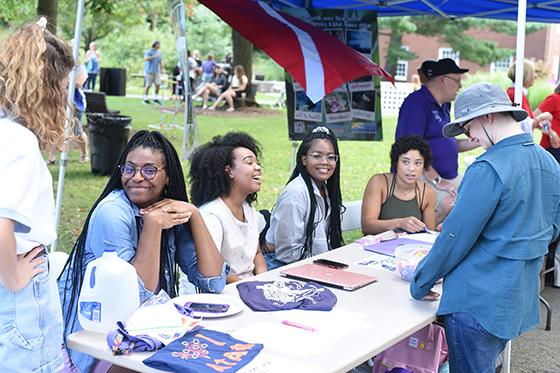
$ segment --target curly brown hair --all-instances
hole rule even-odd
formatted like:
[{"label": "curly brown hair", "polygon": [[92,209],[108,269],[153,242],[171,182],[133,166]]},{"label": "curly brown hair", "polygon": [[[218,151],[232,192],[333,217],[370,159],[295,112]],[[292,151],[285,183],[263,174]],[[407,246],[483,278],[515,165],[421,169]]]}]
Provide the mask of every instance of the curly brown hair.
[{"label": "curly brown hair", "polygon": [[62,83],[69,74],[74,64],[71,48],[65,42],[37,24],[28,24],[23,26],[11,35],[0,44],[0,107],[7,110],[9,116],[26,127],[34,133],[43,148],[52,144],[61,147],[64,138],[65,110],[67,99],[67,89]]}]

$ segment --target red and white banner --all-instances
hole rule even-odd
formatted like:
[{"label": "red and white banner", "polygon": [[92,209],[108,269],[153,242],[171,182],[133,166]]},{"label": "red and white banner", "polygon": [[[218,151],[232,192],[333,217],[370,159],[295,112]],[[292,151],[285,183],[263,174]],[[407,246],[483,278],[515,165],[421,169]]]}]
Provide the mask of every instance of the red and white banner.
[{"label": "red and white banner", "polygon": [[260,1],[248,0],[198,0],[210,9],[252,43],[267,54],[287,71],[297,82],[303,86],[308,97],[315,103],[344,83],[364,76],[373,75],[382,76],[394,83],[392,76],[370,60],[328,33],[314,26],[308,24],[292,16],[276,11],[267,4]]}]

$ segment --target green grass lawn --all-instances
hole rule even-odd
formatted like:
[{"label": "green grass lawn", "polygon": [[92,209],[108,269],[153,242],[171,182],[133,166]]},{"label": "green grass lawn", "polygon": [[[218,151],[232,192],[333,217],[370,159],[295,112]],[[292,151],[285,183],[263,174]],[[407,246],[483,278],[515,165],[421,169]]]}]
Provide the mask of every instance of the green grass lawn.
[{"label": "green grass lawn", "polygon": [[[196,118],[200,133],[200,142],[206,142],[214,136],[232,131],[245,131],[260,142],[263,154],[262,159],[263,170],[262,187],[256,206],[257,209],[271,209],[282,188],[288,180],[292,145],[288,138],[286,110],[259,111],[259,113],[238,111],[230,115],[198,112]],[[74,148],[70,153],[66,174],[59,235],[58,250],[69,252],[83,225],[86,215],[106,184],[108,178],[93,175],[90,171],[90,164],[79,164],[79,152]],[[371,175],[389,170],[389,151],[394,138],[394,132],[396,124],[396,117],[383,117],[383,136],[385,140],[381,142],[358,142],[344,141],[339,144],[341,156],[340,160],[342,193],[344,201],[361,199],[364,188]],[[149,129],[148,125],[159,123],[159,112],[154,106],[143,104],[140,99],[108,97],[108,107],[114,110],[120,110],[122,114],[132,116],[133,131]],[[180,129],[162,131],[174,143],[180,155],[182,133]],[[55,192],[59,165],[49,166],[55,181]],[[347,242],[359,237],[359,232],[351,232],[344,236]],[[188,175],[188,162],[183,162],[183,171]],[[461,154],[460,168],[463,173],[465,166]],[[479,154],[480,150],[466,153],[468,155]],[[182,124],[182,115],[177,121]]]}]

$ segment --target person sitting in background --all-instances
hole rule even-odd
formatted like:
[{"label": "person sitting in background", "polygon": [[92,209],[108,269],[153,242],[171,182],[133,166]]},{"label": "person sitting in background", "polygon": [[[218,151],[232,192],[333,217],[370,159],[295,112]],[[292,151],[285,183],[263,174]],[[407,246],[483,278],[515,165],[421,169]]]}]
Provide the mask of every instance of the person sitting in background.
[{"label": "person sitting in background", "polygon": [[296,166],[287,184],[280,194],[271,214],[270,227],[266,235],[266,243],[267,251],[265,256],[269,270],[335,249],[343,245],[340,214],[343,208],[340,184],[340,173],[339,152],[336,137],[327,127],[317,127],[303,139],[296,156]]},{"label": "person sitting in background", "polygon": [[390,154],[391,160],[391,165],[395,172],[374,175],[369,181],[364,192],[362,207],[361,224],[363,235],[376,234],[389,230],[398,230],[412,233],[435,228],[435,210],[436,198],[435,191],[420,180],[423,172],[431,166],[431,154],[429,146],[421,137],[408,135],[400,138],[392,145]]},{"label": "person sitting in background", "polygon": [[210,82],[201,85],[197,91],[196,95],[193,95],[193,99],[194,99],[202,95],[203,99],[203,104],[202,109],[208,109],[208,102],[210,95],[215,96],[219,96],[223,90],[226,84],[226,77],[222,74],[222,70],[220,66],[216,65],[214,68],[214,73]]},{"label": "person sitting in background", "polygon": [[[521,107],[528,113],[528,117],[519,123],[523,131],[532,135],[533,129],[542,127],[542,122],[550,122],[552,119],[552,115],[547,112],[539,112],[537,116],[534,115],[527,98],[527,90],[534,84],[535,78],[535,70],[533,64],[528,61],[524,61],[523,70],[523,87]],[[512,64],[508,70],[507,74],[512,83],[512,84],[506,91],[512,103],[514,102],[515,92],[515,76],[516,64]]]},{"label": "person sitting in background", "polygon": [[190,172],[192,201],[199,208],[216,246],[225,261],[231,268],[226,282],[230,283],[267,271],[266,262],[259,248],[259,223],[260,215],[251,204],[257,199],[257,193],[261,187],[261,167],[258,161],[260,150],[254,139],[247,134],[230,132],[223,136],[216,136],[210,142],[200,147],[192,154]]},{"label": "person sitting in background", "polygon": [[535,117],[544,113],[549,112],[552,116],[552,121],[543,126],[544,122],[540,122],[540,127],[542,131],[542,135],[540,145],[553,155],[556,160],[560,163],[560,138],[558,134],[560,133],[560,83],[559,81],[553,93],[548,96],[539,106],[534,112]]},{"label": "person sitting in background", "polygon": [[[66,336],[82,329],[77,320],[78,299],[87,264],[102,255],[105,249],[113,249],[123,259],[130,262],[135,268],[138,276],[141,303],[145,301],[161,288],[171,297],[176,297],[176,264],[202,292],[220,293],[225,285],[227,268],[215,246],[198,209],[188,202],[184,178],[179,158],[173,146],[161,133],[143,130],[136,133],[127,144],[116,167],[102,193],[91,209],[59,280],[59,291],[62,304]],[[96,364],[93,357],[74,350],[69,350],[71,360],[81,371],[86,372]]]},{"label": "person sitting in background", "polygon": [[232,79],[230,87],[224,92],[219,95],[218,98],[212,107],[210,107],[210,110],[215,110],[225,99],[228,104],[228,109],[226,109],[227,112],[231,112],[235,111],[233,99],[236,97],[241,97],[241,95],[245,90],[248,83],[248,79],[246,75],[243,66],[237,64],[234,69],[234,75]]}]

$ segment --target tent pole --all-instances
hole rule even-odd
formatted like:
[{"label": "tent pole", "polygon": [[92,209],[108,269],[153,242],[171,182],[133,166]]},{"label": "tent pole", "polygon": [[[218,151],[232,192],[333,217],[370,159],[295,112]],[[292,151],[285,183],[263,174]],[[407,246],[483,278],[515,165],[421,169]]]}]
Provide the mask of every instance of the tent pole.
[{"label": "tent pole", "polygon": [[517,29],[516,52],[515,89],[514,101],[516,105],[521,106],[523,89],[523,82],[524,78],[523,74],[524,60],[525,36],[526,13],[527,9],[527,0],[519,0],[518,6]]},{"label": "tent pole", "polygon": [[168,5],[172,21],[173,29],[176,40],[176,45],[178,56],[180,70],[182,75],[183,85],[183,92],[185,97],[184,116],[182,144],[182,159],[187,160],[190,155],[199,144],[199,133],[194,112],[189,76],[187,34],[186,19],[184,2],[181,0],[168,0]]},{"label": "tent pole", "polygon": [[[61,208],[64,186],[65,171],[68,160],[68,152],[69,144],[68,137],[72,128],[71,124],[73,119],[74,94],[76,78],[76,69],[72,69],[69,79],[68,88],[68,99],[66,109],[66,118],[64,128],[64,133],[66,140],[64,141],[63,150],[60,156],[60,165],[58,178],[55,211],[55,229],[57,233],[57,239],[50,245],[50,252],[56,252],[57,246],[60,222]],[[73,42],[73,57],[76,65],[78,60],[82,25],[84,6],[84,0],[78,0],[74,35]]]}]

